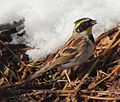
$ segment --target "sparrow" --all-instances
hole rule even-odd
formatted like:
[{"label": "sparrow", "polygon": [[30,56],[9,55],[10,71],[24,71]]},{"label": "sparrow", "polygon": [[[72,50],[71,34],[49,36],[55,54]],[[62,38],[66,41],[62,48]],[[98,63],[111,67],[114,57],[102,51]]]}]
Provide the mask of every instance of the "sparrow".
[{"label": "sparrow", "polygon": [[[58,50],[53,58],[48,62],[47,63],[44,67],[41,68],[32,75],[30,76],[32,77],[28,78],[28,81],[30,81],[40,76],[45,72],[48,70],[53,69],[51,68],[59,67],[63,69],[65,69],[73,67],[77,65],[79,65],[85,63],[88,59],[93,53],[95,46],[94,42],[94,38],[92,34],[92,30],[93,24],[94,26],[96,24],[96,20],[92,20],[91,18],[83,18],[81,19],[80,19],[74,22],[75,24],[73,31],[73,34],[72,35],[66,43]],[[65,70],[65,73],[67,77],[69,82],[70,82],[70,80]]]}]

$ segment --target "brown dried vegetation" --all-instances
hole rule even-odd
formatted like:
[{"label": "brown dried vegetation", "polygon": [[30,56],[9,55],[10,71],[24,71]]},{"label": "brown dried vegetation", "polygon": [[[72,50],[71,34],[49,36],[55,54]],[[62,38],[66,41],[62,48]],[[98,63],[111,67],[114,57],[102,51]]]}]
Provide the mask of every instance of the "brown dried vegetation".
[{"label": "brown dried vegetation", "polygon": [[[36,79],[26,83],[20,83],[24,80],[28,78],[35,72],[40,68],[45,65],[47,61],[51,60],[53,58],[54,54],[52,54],[48,55],[45,59],[30,61],[29,56],[25,53],[26,51],[32,49],[23,44],[20,44],[16,45],[10,44],[10,41],[12,41],[11,34],[17,33],[25,27],[20,25],[24,25],[24,20],[19,20],[21,21],[11,23],[9,24],[0,25],[0,100],[4,102],[4,101],[17,102],[17,101],[22,102],[30,101],[31,102],[66,102],[82,102],[80,101],[87,102],[109,102],[115,102],[120,101],[120,27],[118,27],[114,28],[109,31],[102,34],[96,39],[96,47],[95,51],[93,55],[89,60],[89,61],[84,64],[80,66],[76,66],[76,68],[72,68],[68,70],[68,75],[69,73],[70,79],[76,84],[73,86],[69,86],[69,84],[63,71],[56,68],[53,69],[46,72],[41,76],[37,78]],[[18,34],[18,37],[21,37],[25,35],[25,31],[21,32],[23,33]]]}]

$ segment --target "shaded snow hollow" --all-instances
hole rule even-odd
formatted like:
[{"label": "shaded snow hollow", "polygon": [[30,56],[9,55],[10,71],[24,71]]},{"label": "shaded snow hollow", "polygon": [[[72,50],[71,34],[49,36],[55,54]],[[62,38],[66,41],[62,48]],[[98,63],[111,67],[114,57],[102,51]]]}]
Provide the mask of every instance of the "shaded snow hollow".
[{"label": "shaded snow hollow", "polygon": [[[35,48],[36,49],[27,52],[30,56],[33,59],[40,58],[46,56],[48,53],[53,52],[62,45],[64,44],[67,39],[71,36],[73,27],[74,27],[74,21],[75,21],[80,18],[85,17],[89,17],[95,19],[96,19],[98,24],[94,27],[93,32],[95,36],[96,36],[105,31],[111,28],[115,25],[120,22],[120,16],[119,18],[120,8],[120,0],[51,0],[23,0],[0,0],[2,4],[0,7],[0,23],[4,23],[19,19],[23,17],[25,18],[25,29],[27,33],[27,36],[24,36],[25,41],[24,43],[30,46]],[[20,43],[20,39],[14,39],[13,43]]]}]

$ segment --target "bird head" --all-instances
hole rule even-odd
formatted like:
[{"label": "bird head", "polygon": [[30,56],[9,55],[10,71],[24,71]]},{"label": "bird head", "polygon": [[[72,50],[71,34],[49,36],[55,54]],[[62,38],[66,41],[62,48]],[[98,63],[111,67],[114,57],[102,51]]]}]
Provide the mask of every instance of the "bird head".
[{"label": "bird head", "polygon": [[81,33],[79,34],[87,35],[92,34],[92,29],[93,25],[97,24],[96,23],[96,20],[92,20],[91,18],[83,18],[81,19],[80,19],[74,22],[75,23],[74,32],[75,33]]}]

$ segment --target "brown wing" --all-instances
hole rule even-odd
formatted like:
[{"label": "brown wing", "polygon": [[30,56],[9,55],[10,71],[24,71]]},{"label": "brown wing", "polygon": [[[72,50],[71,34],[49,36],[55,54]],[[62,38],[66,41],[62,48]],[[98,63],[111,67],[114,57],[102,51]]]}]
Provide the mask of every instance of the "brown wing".
[{"label": "brown wing", "polygon": [[86,48],[87,44],[86,39],[88,38],[77,36],[72,36],[65,44],[62,48],[58,50],[57,54],[55,56],[50,62],[50,64],[49,62],[50,66],[54,66],[70,62],[70,61],[74,61],[75,60],[82,54],[83,54]]}]

